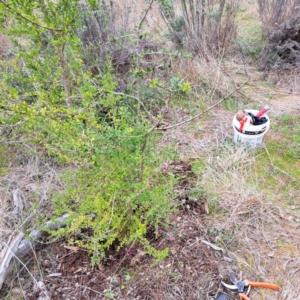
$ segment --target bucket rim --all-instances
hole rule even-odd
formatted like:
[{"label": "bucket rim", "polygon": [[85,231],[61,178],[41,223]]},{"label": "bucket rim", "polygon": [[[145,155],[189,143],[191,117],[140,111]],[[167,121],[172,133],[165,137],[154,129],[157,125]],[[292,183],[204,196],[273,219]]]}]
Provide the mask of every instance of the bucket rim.
[{"label": "bucket rim", "polygon": [[[267,131],[270,126],[270,119],[267,114],[263,114],[265,115],[263,116],[267,118],[267,122],[263,124],[259,125],[249,125],[245,124],[243,131],[244,132],[240,132],[238,128],[239,128],[240,123],[237,119],[235,114],[233,118],[232,123],[233,128],[239,132],[239,133],[247,135],[252,135],[257,136]],[[255,114],[259,111],[258,110],[250,109],[244,109],[245,112],[250,112],[254,114]]]},{"label": "bucket rim", "polygon": [[241,136],[242,137],[248,139],[246,138],[250,139],[254,139],[262,136],[266,134],[270,127],[269,124],[267,125],[265,130],[261,133],[257,134],[247,134],[243,133],[238,130],[237,129],[233,123],[232,126],[234,130],[234,132]]}]

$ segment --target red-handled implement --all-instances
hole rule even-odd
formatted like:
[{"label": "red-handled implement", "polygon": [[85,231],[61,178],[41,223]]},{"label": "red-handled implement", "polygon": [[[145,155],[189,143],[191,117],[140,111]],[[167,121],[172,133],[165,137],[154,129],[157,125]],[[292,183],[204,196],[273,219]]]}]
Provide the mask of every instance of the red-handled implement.
[{"label": "red-handled implement", "polygon": [[222,285],[229,290],[233,291],[237,291],[239,293],[240,299],[245,300],[251,300],[248,296],[252,287],[259,287],[266,288],[274,290],[279,290],[279,286],[273,284],[262,282],[253,282],[245,279],[240,281],[237,280],[235,276],[231,271],[230,274],[230,278],[233,284],[233,285],[228,284],[222,281]]}]

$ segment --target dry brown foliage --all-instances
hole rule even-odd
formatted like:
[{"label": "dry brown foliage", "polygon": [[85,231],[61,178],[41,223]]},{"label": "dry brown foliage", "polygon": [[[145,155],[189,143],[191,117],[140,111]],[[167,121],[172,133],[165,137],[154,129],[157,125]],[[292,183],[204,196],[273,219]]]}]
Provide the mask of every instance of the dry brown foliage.
[{"label": "dry brown foliage", "polygon": [[[224,145],[213,153],[207,153],[206,162],[207,168],[198,183],[199,188],[203,186],[213,194],[211,205],[215,207],[215,217],[211,219],[211,226],[215,228],[217,233],[216,239],[230,249],[231,257],[235,258],[240,270],[244,272],[245,277],[262,281],[272,282],[280,285],[280,295],[264,290],[254,290],[251,295],[255,300],[255,295],[263,294],[265,299],[296,299],[298,291],[296,287],[299,283],[300,273],[299,265],[300,261],[299,257],[300,237],[298,231],[299,214],[290,209],[286,209],[277,195],[267,195],[259,186],[258,178],[253,171],[255,167],[259,162],[250,152],[243,148],[237,148]],[[293,287],[292,282],[297,284]]]},{"label": "dry brown foliage", "polygon": [[[0,186],[0,213],[2,217],[0,227],[0,242],[3,242],[7,236],[15,230],[25,230],[29,227],[37,227],[38,217],[46,218],[52,214],[52,207],[49,194],[62,188],[63,184],[58,178],[57,171],[51,164],[41,160],[38,156],[18,156],[17,154],[11,163],[7,174],[1,177]],[[20,164],[19,160],[24,161]]]},{"label": "dry brown foliage", "polygon": [[280,24],[291,18],[293,16],[294,12],[297,7],[299,1],[297,0],[257,0],[259,8],[260,17],[264,25],[265,29],[275,26],[276,24]]},{"label": "dry brown foliage", "polygon": [[180,3],[176,9],[174,4],[161,4],[161,12],[169,31],[169,35],[171,40],[188,51],[199,54],[207,59],[211,53],[217,54],[220,50],[222,51],[227,50],[232,47],[233,40],[236,36],[236,27],[235,16],[238,2],[234,0],[223,0],[219,1],[203,0],[198,0],[194,1],[190,0],[185,0],[180,2]]},{"label": "dry brown foliage", "polygon": [[286,69],[293,69],[300,66],[300,36],[299,31],[300,27],[298,22],[300,14],[300,2],[297,0],[274,0],[270,1],[262,0],[258,0],[260,16],[263,23],[263,29],[267,38],[267,43],[263,50],[261,57],[262,69],[270,70],[271,69],[279,71]]}]

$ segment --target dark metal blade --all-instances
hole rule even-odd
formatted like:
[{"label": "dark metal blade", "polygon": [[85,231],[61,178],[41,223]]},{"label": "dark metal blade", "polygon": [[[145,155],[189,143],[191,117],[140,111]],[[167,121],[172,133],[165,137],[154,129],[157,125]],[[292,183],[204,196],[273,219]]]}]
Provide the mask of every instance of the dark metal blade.
[{"label": "dark metal blade", "polygon": [[235,284],[238,282],[235,276],[231,271],[229,274],[231,282]]},{"label": "dark metal blade", "polygon": [[214,300],[232,300],[229,296],[223,293],[222,293],[220,294],[219,294],[217,298]]}]

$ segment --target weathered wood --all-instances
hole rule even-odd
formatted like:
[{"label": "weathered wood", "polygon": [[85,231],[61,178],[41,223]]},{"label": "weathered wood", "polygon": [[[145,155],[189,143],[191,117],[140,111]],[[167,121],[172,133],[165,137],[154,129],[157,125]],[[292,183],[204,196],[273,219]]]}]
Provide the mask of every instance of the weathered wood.
[{"label": "weathered wood", "polygon": [[17,254],[16,256],[19,258],[22,258],[28,254],[36,244],[41,237],[43,231],[48,230],[56,230],[64,226],[69,216],[70,215],[66,214],[61,217],[57,219],[54,221],[50,221],[46,222],[43,226],[38,229],[33,230],[29,235],[29,238],[26,238],[22,240],[18,247]]},{"label": "weathered wood", "polygon": [[63,227],[68,219],[69,215],[67,213],[54,221],[49,221],[39,228],[32,231],[29,235],[29,237],[24,238],[24,233],[20,232],[15,232],[9,237],[7,242],[2,243],[2,250],[0,256],[0,291],[7,276],[12,272],[14,261],[14,257],[16,257],[20,260],[30,253],[42,235],[43,231],[48,230],[56,230],[59,228]]},{"label": "weathered wood", "polygon": [[22,240],[24,236],[24,234],[20,232],[19,233],[15,233],[10,236],[7,242],[3,247],[1,252],[0,263],[0,289],[1,289],[4,282],[9,273],[12,271],[12,265],[11,263],[13,260],[14,255],[16,255],[18,245],[19,245]]},{"label": "weathered wood", "polygon": [[40,291],[38,298],[36,299],[38,300],[50,300],[51,298],[49,293],[45,285],[42,281],[38,281],[36,287],[34,288]]},{"label": "weathered wood", "polygon": [[14,215],[18,215],[22,213],[23,211],[23,205],[21,197],[21,193],[20,189],[15,189],[13,192],[14,209]]}]

